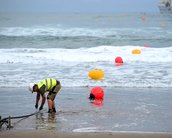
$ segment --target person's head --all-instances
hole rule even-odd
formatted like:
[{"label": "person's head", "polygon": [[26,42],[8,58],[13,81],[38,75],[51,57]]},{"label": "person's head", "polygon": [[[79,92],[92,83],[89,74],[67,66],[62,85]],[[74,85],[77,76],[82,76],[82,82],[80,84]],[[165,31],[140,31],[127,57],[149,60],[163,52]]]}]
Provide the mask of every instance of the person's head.
[{"label": "person's head", "polygon": [[33,94],[33,92],[38,92],[38,85],[33,83],[30,83],[29,86],[29,92],[30,90]]}]

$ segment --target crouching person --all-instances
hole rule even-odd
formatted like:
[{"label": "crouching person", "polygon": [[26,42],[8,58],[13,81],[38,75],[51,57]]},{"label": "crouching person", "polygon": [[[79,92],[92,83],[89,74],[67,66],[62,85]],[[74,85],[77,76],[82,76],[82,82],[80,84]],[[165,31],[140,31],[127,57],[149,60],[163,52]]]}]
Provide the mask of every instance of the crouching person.
[{"label": "crouching person", "polygon": [[54,102],[57,93],[58,93],[61,88],[61,86],[60,81],[57,80],[52,78],[49,78],[45,79],[37,83],[30,83],[29,88],[29,89],[32,93],[35,92],[37,93],[36,97],[36,101],[35,108],[37,109],[39,104],[40,96],[41,94],[42,98],[42,102],[39,108],[39,110],[42,110],[46,100],[46,96],[45,93],[48,92],[47,98],[48,104],[48,109],[49,107],[48,113],[52,113],[54,112],[55,114],[56,110],[55,105],[55,100]]}]

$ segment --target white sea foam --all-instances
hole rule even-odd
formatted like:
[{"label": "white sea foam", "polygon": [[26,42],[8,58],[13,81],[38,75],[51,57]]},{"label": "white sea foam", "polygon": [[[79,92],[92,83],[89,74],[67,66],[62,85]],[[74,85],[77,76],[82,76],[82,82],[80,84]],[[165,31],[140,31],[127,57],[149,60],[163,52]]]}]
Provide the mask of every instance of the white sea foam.
[{"label": "white sea foam", "polygon": [[[16,63],[29,64],[27,63],[38,64],[50,63],[65,62],[113,62],[115,58],[115,57],[120,56],[122,57],[125,64],[133,62],[137,62],[158,63],[165,63],[172,62],[172,47],[164,48],[147,48],[139,46],[125,46],[121,47],[113,46],[100,46],[98,47],[89,48],[69,49],[64,49],[60,48],[54,49],[55,48],[45,49],[24,48],[2,49],[0,49],[0,53],[1,57],[0,59],[0,63]],[[133,50],[138,48],[141,52],[141,54],[132,54],[132,50]]]},{"label": "white sea foam", "polygon": [[[55,77],[62,81],[62,85],[68,87],[93,86],[97,85],[115,87],[172,87],[172,47],[164,48],[149,48],[138,46],[125,46],[121,47],[115,46],[100,46],[98,47],[87,48],[69,49],[55,48],[49,49],[44,49],[22,48],[4,49],[0,49],[0,62],[1,66],[0,73],[0,82],[1,86],[26,86],[31,80],[36,82],[42,79],[48,77]],[[104,79],[99,81],[90,80],[88,77],[88,71],[95,68],[102,69],[105,73]],[[124,63],[122,66],[115,66],[114,60],[118,56],[122,56]],[[135,55],[130,52],[134,49],[141,49],[141,54]]]},{"label": "white sea foam", "polygon": [[89,127],[85,128],[82,128],[74,129],[73,132],[97,132],[98,130],[98,128],[96,127]]}]

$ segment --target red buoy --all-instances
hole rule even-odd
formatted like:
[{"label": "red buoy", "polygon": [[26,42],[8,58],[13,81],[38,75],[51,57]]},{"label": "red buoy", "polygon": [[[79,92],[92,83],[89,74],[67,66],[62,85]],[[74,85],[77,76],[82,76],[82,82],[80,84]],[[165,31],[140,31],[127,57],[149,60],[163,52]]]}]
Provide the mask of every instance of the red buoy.
[{"label": "red buoy", "polygon": [[117,57],[116,56],[115,61],[116,66],[118,66],[123,65],[123,59],[121,57]]},{"label": "red buoy", "polygon": [[116,57],[115,59],[115,63],[119,63],[122,64],[123,63],[123,59],[120,57]]},{"label": "red buoy", "polygon": [[143,46],[147,48],[150,46],[146,44]]},{"label": "red buoy", "polygon": [[104,95],[104,91],[103,88],[101,88],[100,86],[96,86],[91,89],[91,93],[89,93],[95,96],[95,99],[103,99]]}]

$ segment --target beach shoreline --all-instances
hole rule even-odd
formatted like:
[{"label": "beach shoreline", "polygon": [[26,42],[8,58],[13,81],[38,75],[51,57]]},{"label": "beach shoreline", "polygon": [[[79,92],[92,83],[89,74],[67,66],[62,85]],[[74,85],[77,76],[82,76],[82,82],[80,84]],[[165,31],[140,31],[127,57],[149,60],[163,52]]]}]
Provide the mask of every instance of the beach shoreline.
[{"label": "beach shoreline", "polygon": [[[4,124],[2,130],[1,128],[1,132],[5,138],[5,134],[10,137],[10,133],[13,133],[15,135],[27,135],[28,132],[31,136],[34,130],[38,134],[46,131],[52,131],[53,133],[64,134],[68,133],[73,135],[77,134],[84,135],[84,133],[98,134],[102,133],[106,135],[111,134],[116,135],[116,133],[120,135],[134,134],[138,136],[142,135],[151,136],[167,135],[171,134],[172,126],[172,118],[171,113],[172,101],[171,103],[172,94],[169,88],[114,88],[104,87],[105,95],[102,105],[94,104],[88,99],[90,91],[90,88],[87,87],[83,88],[66,88],[62,87],[56,98],[56,103],[57,113],[54,115],[50,115],[46,112],[48,111],[47,102],[44,107],[44,111],[30,117],[22,119],[16,120],[12,120],[12,125],[14,128],[9,131]],[[35,112],[34,106],[35,102],[35,93],[31,93],[25,88],[0,88],[1,95],[0,100],[0,106],[1,114],[2,118],[10,116],[18,116],[30,114]]]},{"label": "beach shoreline", "polygon": [[93,138],[113,138],[111,137],[120,138],[155,138],[170,138],[172,137],[172,133],[157,133],[149,132],[151,133],[137,132],[109,132],[101,133],[103,132],[97,133],[98,132],[94,133],[93,132],[85,133],[65,133],[49,130],[8,130],[6,131],[1,131],[0,136],[0,138],[18,138],[23,137],[28,138],[32,137],[37,138],[57,137],[64,138],[81,138],[79,137],[88,138],[86,137]]}]

